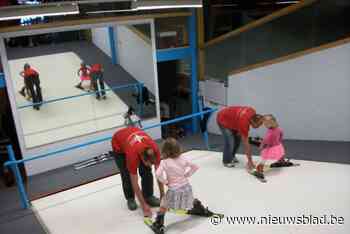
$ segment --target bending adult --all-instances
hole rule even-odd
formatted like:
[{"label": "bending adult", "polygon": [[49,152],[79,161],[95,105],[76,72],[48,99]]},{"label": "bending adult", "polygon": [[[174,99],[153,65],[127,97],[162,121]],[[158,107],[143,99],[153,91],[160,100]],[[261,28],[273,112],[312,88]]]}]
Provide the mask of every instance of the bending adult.
[{"label": "bending adult", "polygon": [[25,87],[28,89],[33,101],[33,108],[37,110],[39,110],[41,105],[42,100],[43,102],[42,95],[40,84],[39,73],[35,70],[27,63],[24,65],[24,69],[20,74],[24,79]]},{"label": "bending adult", "polygon": [[[117,131],[112,138],[112,147],[115,154],[115,161],[120,171],[124,195],[127,201],[128,208],[131,210],[137,210],[137,205],[135,201],[135,194],[143,210],[144,216],[152,217],[152,213],[150,207],[156,207],[160,205],[160,200],[154,196],[153,183],[152,164],[157,169],[160,163],[160,152],[157,145],[152,138],[139,128],[131,126]],[[158,181],[158,185],[161,197],[164,197],[164,185]],[[138,183],[138,178],[137,169],[141,177],[142,191]]]},{"label": "bending adult", "polygon": [[247,106],[231,106],[222,109],[218,112],[217,117],[217,123],[224,138],[223,163],[225,167],[234,167],[235,163],[239,161],[236,158],[236,154],[242,140],[244,145],[244,149],[247,159],[247,169],[254,169],[254,164],[252,160],[252,153],[251,146],[248,139],[250,127],[256,128],[260,127],[263,123],[264,116],[256,113],[254,108]]}]

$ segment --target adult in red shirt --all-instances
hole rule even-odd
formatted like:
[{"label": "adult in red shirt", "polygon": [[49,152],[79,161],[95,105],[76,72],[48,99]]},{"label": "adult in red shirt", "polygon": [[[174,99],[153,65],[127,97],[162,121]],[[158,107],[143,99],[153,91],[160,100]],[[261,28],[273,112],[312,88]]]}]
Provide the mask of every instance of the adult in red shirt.
[{"label": "adult in red shirt", "polygon": [[98,64],[94,64],[91,66],[90,73],[92,85],[93,88],[96,93],[96,99],[100,100],[101,96],[104,99],[106,99],[105,89],[103,75],[103,70],[102,65],[97,63]]},{"label": "adult in red shirt", "polygon": [[[152,139],[152,138],[139,128],[131,126],[117,131],[112,138],[112,147],[115,154],[115,160],[120,172],[122,181],[122,185],[125,197],[127,201],[128,208],[131,210],[137,210],[137,205],[135,201],[135,194],[143,210],[144,216],[152,217],[150,206],[155,207],[160,205],[160,200],[154,196],[152,166],[153,164],[157,170],[160,162],[160,152],[156,143]],[[161,198],[164,194],[164,189],[163,184],[158,181]],[[139,187],[137,169],[139,169],[139,173],[141,178],[142,191]]]},{"label": "adult in red shirt", "polygon": [[259,128],[262,124],[264,119],[262,115],[256,114],[256,111],[252,107],[244,106],[230,106],[232,107],[227,107],[219,111],[217,115],[217,123],[224,137],[224,143],[223,162],[224,166],[229,167],[234,167],[235,163],[238,162],[236,158],[236,154],[239,147],[242,139],[243,141],[245,152],[248,161],[247,165],[248,169],[253,169],[254,165],[252,160],[251,149],[248,138],[250,126],[254,128]]},{"label": "adult in red shirt", "polygon": [[[24,78],[25,88],[27,88],[28,89],[33,101],[33,108],[37,110],[39,110],[41,105],[42,100],[43,102],[40,84],[39,73],[35,70],[27,63],[24,66],[24,70],[19,74]],[[23,89],[19,92],[22,94]]]}]

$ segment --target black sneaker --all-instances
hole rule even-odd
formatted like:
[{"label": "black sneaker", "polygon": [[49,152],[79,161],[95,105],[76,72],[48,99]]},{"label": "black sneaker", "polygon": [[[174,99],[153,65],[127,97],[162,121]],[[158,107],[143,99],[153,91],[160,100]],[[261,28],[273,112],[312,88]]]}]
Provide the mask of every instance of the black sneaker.
[{"label": "black sneaker", "polygon": [[157,197],[153,196],[146,198],[145,199],[146,202],[149,206],[154,207],[159,207],[160,205],[160,201]]},{"label": "black sneaker", "polygon": [[132,211],[137,209],[138,207],[135,200],[134,199],[130,199],[126,201],[128,202],[127,203],[128,209]]}]

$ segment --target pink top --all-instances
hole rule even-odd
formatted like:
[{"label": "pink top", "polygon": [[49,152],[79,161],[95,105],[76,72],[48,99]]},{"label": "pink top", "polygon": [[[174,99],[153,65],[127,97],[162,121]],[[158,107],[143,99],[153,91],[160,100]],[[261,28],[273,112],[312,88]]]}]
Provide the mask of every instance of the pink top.
[{"label": "pink top", "polygon": [[276,128],[274,128],[268,129],[266,133],[262,142],[263,148],[270,147],[278,145],[282,143],[283,135],[283,130],[278,127]]},{"label": "pink top", "polygon": [[180,157],[174,159],[170,158],[165,159],[161,161],[160,165],[156,171],[156,176],[158,180],[169,187],[169,189],[176,189],[189,183],[188,178],[189,177],[197,171],[199,167],[191,162],[190,162],[183,157],[184,156],[178,156]]}]

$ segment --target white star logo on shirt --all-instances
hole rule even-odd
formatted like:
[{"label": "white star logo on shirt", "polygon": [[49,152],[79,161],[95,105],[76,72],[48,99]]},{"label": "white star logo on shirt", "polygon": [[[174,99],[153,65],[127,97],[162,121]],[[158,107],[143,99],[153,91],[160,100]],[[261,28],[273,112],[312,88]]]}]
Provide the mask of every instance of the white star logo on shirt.
[{"label": "white star logo on shirt", "polygon": [[145,137],[135,134],[133,138],[134,141],[138,142],[142,142],[142,139]]}]

